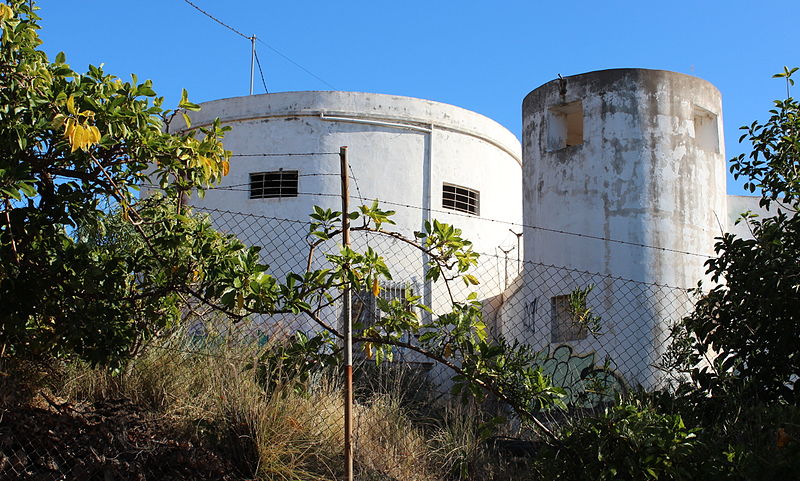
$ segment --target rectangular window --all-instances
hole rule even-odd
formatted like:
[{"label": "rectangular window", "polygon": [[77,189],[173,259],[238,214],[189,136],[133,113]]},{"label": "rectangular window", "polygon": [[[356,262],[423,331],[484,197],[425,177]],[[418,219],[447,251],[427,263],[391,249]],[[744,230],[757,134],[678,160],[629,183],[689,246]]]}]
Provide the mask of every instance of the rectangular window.
[{"label": "rectangular window", "polygon": [[[387,315],[380,308],[378,300],[371,291],[354,291],[351,300],[351,313],[353,325],[353,333],[357,336],[363,335],[366,330],[376,325],[383,315]],[[399,301],[405,309],[412,309],[409,298],[415,297],[415,293],[420,289],[416,284],[390,283],[381,286],[379,297],[382,301],[390,302]],[[399,341],[416,344],[417,335],[405,334]],[[405,359],[406,349],[402,348],[394,348],[393,351],[399,360]],[[363,357],[365,353],[359,346],[357,352],[359,357]]]},{"label": "rectangular window", "polygon": [[587,327],[577,322],[570,306],[570,295],[559,295],[551,298],[552,313],[551,326],[551,342],[555,343],[587,339],[588,333]]},{"label": "rectangular window", "polygon": [[[358,291],[352,293],[351,302],[351,310],[352,322],[360,326],[362,330],[373,326],[381,316],[381,312],[376,299],[372,292],[366,291]],[[412,286],[404,284],[393,284],[382,285],[380,291],[379,297],[384,300],[389,302],[398,300],[404,303],[407,297],[413,296],[416,289]]]},{"label": "rectangular window", "polygon": [[554,151],[582,144],[584,140],[584,121],[583,110],[581,101],[577,101],[549,108],[547,114],[547,127],[548,131],[547,140],[547,147],[548,151]]},{"label": "rectangular window", "polygon": [[278,171],[255,173],[250,173],[250,199],[272,198],[297,197],[298,193],[298,171],[294,170],[278,170]]},{"label": "rectangular window", "polygon": [[471,214],[479,215],[479,210],[480,204],[479,199],[480,195],[478,191],[471,189],[450,184],[443,184],[443,195],[442,204],[443,208],[454,210]]},{"label": "rectangular window", "polygon": [[695,106],[693,110],[693,124],[695,141],[697,146],[704,150],[715,153],[719,153],[719,138],[717,120],[717,116],[711,112],[700,107]]}]

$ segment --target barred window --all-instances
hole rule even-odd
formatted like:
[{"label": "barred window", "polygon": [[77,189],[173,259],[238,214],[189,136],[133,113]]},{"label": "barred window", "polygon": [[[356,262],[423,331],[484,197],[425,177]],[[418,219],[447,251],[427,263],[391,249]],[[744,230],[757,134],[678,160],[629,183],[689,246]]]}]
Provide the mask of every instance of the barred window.
[{"label": "barred window", "polygon": [[552,313],[551,328],[551,342],[555,343],[582,340],[587,338],[588,334],[588,330],[586,326],[578,322],[570,306],[570,295],[559,295],[551,298]]},{"label": "barred window", "polygon": [[[353,292],[352,297],[351,310],[352,320],[354,324],[359,324],[363,330],[370,327],[376,323],[381,314],[375,296],[369,291],[362,290]],[[411,285],[390,283],[381,285],[379,297],[386,301],[392,301],[396,300],[405,301],[408,296],[415,296],[416,287]]]},{"label": "barred window", "polygon": [[443,193],[442,204],[443,208],[454,210],[471,214],[479,215],[479,199],[480,195],[479,191],[463,187],[445,183],[443,186]]},{"label": "barred window", "polygon": [[[363,335],[364,331],[376,325],[383,314],[380,309],[378,300],[371,291],[361,290],[352,292],[351,314],[353,325],[353,331],[356,336]],[[408,298],[414,297],[421,288],[418,284],[398,283],[382,283],[380,292],[378,297],[382,300],[387,302],[400,301],[405,309],[412,308]],[[405,361],[414,360],[405,358],[409,353],[406,348],[394,347],[392,350],[396,359]],[[416,345],[419,334],[406,333],[398,340]],[[355,355],[361,359],[365,358],[365,352],[360,344]]]},{"label": "barred window", "polygon": [[297,197],[298,193],[298,171],[294,170],[281,170],[276,171],[256,173],[250,173],[250,199],[271,198]]}]

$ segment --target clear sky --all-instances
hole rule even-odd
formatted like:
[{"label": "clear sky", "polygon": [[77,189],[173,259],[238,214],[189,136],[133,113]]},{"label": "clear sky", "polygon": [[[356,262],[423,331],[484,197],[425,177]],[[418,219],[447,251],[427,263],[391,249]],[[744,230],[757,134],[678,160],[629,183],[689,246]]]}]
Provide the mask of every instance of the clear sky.
[{"label": "clear sky", "polygon": [[[797,30],[800,17],[800,0],[654,1],[503,1],[489,2],[440,0],[370,1],[357,0],[272,2],[251,0],[192,0],[195,4],[246,35],[258,36],[257,50],[269,92],[334,89],[405,95],[453,104],[486,115],[521,136],[521,101],[528,92],[557,77],[610,68],[633,67],[671,70],[701,77],[716,85],[722,93],[727,159],[748,149],[738,143],[739,126],[767,118],[772,99],[785,96],[785,83],[770,77],[784,66],[800,66]],[[64,50],[73,69],[85,70],[86,65],[104,63],[107,72],[126,78],[131,72],[154,81],[156,91],[174,106],[184,86],[196,102],[246,95],[249,88],[250,41],[215,23],[182,0],[140,0],[129,2],[102,0],[40,0],[43,47],[51,56]],[[744,193],[729,177],[729,193]],[[255,93],[265,92],[257,74]]]}]

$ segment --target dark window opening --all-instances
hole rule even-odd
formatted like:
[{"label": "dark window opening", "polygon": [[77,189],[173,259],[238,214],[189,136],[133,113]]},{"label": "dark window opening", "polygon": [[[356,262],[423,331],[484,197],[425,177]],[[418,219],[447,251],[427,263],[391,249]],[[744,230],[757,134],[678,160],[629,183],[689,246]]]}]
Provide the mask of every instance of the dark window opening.
[{"label": "dark window opening", "polygon": [[450,209],[475,215],[479,215],[479,199],[480,195],[478,191],[471,189],[449,184],[443,184],[443,197],[442,204],[443,208]]},{"label": "dark window opening", "polygon": [[250,173],[250,199],[271,198],[297,197],[298,193],[298,171],[294,170],[281,170],[269,172]]},{"label": "dark window opening", "polygon": [[581,100],[549,108],[547,118],[548,127],[547,144],[548,151],[554,151],[574,146],[583,144],[584,140],[584,118],[582,104]]},{"label": "dark window opening", "polygon": [[577,321],[570,305],[570,295],[559,295],[551,298],[552,315],[551,328],[551,342],[555,343],[582,340],[587,338],[588,334],[588,330],[586,326]]}]

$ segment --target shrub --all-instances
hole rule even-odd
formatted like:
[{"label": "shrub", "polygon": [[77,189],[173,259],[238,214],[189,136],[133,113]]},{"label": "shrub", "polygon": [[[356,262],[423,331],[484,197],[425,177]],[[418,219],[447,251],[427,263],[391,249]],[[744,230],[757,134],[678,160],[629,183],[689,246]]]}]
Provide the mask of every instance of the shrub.
[{"label": "shrub", "polygon": [[679,414],[661,414],[653,408],[638,402],[629,402],[608,408],[598,415],[583,418],[563,427],[560,438],[562,445],[546,447],[537,457],[534,468],[542,479],[573,480],[645,480],[649,479],[670,480],[694,479],[690,460],[698,447],[697,430],[687,428]]}]

